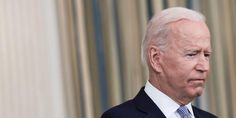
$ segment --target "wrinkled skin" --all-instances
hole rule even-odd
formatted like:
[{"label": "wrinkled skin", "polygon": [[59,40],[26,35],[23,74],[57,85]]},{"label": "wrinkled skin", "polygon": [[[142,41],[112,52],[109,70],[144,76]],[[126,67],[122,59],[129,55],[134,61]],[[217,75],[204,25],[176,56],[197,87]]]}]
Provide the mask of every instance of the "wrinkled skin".
[{"label": "wrinkled skin", "polygon": [[193,100],[196,97],[201,95],[204,89],[204,87],[209,71],[209,60],[211,52],[210,34],[208,29],[205,23],[201,22],[192,21],[186,20],[181,20],[170,24],[171,31],[167,38],[170,39],[168,47],[164,51],[160,51],[160,49],[153,44],[149,50],[149,58],[150,64],[152,68],[149,75],[150,75],[149,80],[154,86],[170,97],[175,101],[181,105],[187,104]]}]

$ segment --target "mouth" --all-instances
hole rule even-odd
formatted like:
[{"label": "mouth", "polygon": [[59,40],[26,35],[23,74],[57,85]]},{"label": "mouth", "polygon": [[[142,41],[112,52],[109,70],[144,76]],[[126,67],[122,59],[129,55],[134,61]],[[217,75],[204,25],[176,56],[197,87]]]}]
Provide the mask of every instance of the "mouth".
[{"label": "mouth", "polygon": [[202,87],[200,88],[204,87],[205,83],[206,80],[204,79],[191,79],[187,81],[189,82],[188,83],[191,87],[195,88]]},{"label": "mouth", "polygon": [[199,79],[190,79],[189,82],[192,83],[205,83],[205,81],[207,80],[203,79],[197,78]]}]

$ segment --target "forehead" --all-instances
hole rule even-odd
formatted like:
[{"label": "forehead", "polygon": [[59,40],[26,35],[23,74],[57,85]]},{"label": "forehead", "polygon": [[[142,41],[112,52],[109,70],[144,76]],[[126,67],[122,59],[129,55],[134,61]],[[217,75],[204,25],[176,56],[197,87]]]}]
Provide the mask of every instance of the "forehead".
[{"label": "forehead", "polygon": [[181,20],[176,22],[175,22],[171,24],[170,25],[171,30],[170,34],[168,38],[171,38],[171,42],[173,42],[178,45],[181,46],[186,46],[197,47],[201,46],[203,48],[209,48],[210,50],[210,33],[205,23],[204,22],[200,22],[185,20]]},{"label": "forehead", "polygon": [[198,37],[203,36],[208,36],[210,39],[210,34],[209,30],[207,26],[204,22],[200,21],[196,21],[184,20],[179,20],[179,21],[171,23],[170,26],[170,30],[171,28],[172,33],[177,34],[179,34],[183,36],[187,35],[190,36],[194,36]]}]

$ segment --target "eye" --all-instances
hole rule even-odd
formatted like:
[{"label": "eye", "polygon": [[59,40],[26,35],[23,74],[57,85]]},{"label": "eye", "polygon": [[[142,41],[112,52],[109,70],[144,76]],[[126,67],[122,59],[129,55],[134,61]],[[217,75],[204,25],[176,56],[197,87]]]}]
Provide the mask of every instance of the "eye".
[{"label": "eye", "polygon": [[185,56],[192,57],[196,56],[196,53],[190,53]]},{"label": "eye", "polygon": [[187,59],[192,60],[192,59],[196,58],[197,54],[198,53],[187,53],[185,56]]},{"label": "eye", "polygon": [[210,57],[210,54],[204,54],[205,57]]},{"label": "eye", "polygon": [[205,53],[204,55],[206,58],[210,58],[211,54],[209,53]]}]

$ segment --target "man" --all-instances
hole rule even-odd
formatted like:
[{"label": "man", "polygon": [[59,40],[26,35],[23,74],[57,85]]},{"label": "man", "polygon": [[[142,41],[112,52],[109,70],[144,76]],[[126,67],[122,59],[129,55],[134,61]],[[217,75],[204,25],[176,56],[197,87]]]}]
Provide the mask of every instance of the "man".
[{"label": "man", "polygon": [[194,11],[185,8],[176,7],[163,10],[160,14],[153,17],[150,21],[148,25],[145,37],[142,44],[142,52],[143,60],[145,61],[149,71],[149,78],[144,88],[143,87],[135,98],[113,108],[105,112],[102,116],[102,118],[171,118],[216,118],[216,116],[191,105],[191,101],[202,94],[209,70],[209,63],[211,52],[210,33],[207,26],[206,27],[204,16]]}]

